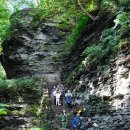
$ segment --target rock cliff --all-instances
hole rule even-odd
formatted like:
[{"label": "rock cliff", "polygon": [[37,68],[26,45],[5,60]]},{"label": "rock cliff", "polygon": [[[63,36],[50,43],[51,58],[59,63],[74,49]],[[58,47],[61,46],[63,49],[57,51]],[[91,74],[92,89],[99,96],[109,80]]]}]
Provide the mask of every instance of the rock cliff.
[{"label": "rock cliff", "polygon": [[[108,55],[99,60],[91,62],[91,58],[87,64],[84,60],[85,57],[82,55],[86,47],[90,47],[102,42],[103,31],[110,28],[113,29],[110,39],[113,39],[117,33],[118,27],[114,29],[114,20],[116,16],[114,16],[108,13],[102,13],[98,19],[95,22],[89,21],[76,42],[69,54],[64,57],[64,66],[62,60],[62,54],[64,54],[65,45],[64,43],[65,39],[62,31],[57,28],[51,23],[42,23],[38,28],[34,30],[27,29],[29,28],[20,29],[12,35],[10,39],[6,40],[3,44],[3,52],[2,63],[6,72],[8,78],[16,78],[29,76],[33,77],[43,77],[48,82],[55,82],[55,83],[60,81],[60,75],[62,70],[62,79],[69,87],[73,92],[74,96],[78,98],[81,102],[81,106],[86,108],[85,116],[91,116],[95,122],[99,125],[99,130],[130,130],[130,56],[129,31],[124,32],[120,37],[119,41],[126,40],[121,44],[121,48],[115,53],[111,55],[112,52],[107,53]],[[110,40],[106,39],[106,43]],[[106,47],[104,44],[104,49]]]},{"label": "rock cliff", "polygon": [[[112,52],[109,53],[109,56],[107,56],[102,59],[97,60],[92,63],[93,58],[88,61],[84,59],[83,53],[86,47],[92,47],[96,46],[100,43],[103,36],[103,31],[110,28],[114,26],[113,20],[115,19],[115,15],[113,17],[108,14],[102,14],[99,19],[94,22],[89,21],[86,26],[81,35],[72,48],[69,55],[64,62],[65,62],[65,66],[63,70],[63,79],[67,81],[68,86],[73,92],[73,93],[79,100],[79,104],[86,108],[86,113],[85,111],[86,116],[90,116],[99,126],[99,130],[130,130],[130,73],[130,40],[127,41],[128,44],[126,44],[113,55],[111,55]],[[119,39],[128,39],[129,35],[129,31],[126,31],[124,35]],[[111,39],[114,39],[114,35],[113,35]],[[120,28],[114,30],[115,32]],[[108,40],[105,44],[108,44]]]},{"label": "rock cliff", "polygon": [[24,29],[18,29],[18,34],[17,32],[12,35],[10,39],[6,40],[3,44],[3,50],[4,56],[3,54],[2,62],[8,78],[17,78],[27,76],[41,77],[49,79],[57,80],[58,81],[59,79],[61,66],[62,64],[62,59],[60,59],[60,57],[63,53],[64,47],[64,38],[60,36],[60,31],[52,24],[54,23],[43,23],[35,30],[31,30],[27,29],[23,30]]},{"label": "rock cliff", "polygon": [[[15,86],[17,85],[13,81],[14,79],[19,80],[20,78],[27,79],[36,79],[35,83],[39,86],[38,89],[32,85],[28,82],[27,85],[22,80],[23,84],[18,94],[17,89],[13,94],[13,98],[10,91],[5,90],[4,92],[0,92],[0,96],[8,99],[9,104],[17,111],[16,115],[12,114],[8,120],[3,120],[0,127],[4,129],[17,130],[26,129],[26,130],[38,124],[40,120],[37,115],[37,113],[41,113],[45,108],[43,107],[44,102],[44,98],[48,97],[50,94],[49,86],[51,88],[56,85],[60,82],[60,73],[63,65],[62,60],[62,56],[64,52],[66,31],[58,29],[59,28],[55,26],[59,23],[51,22],[52,21],[47,22],[43,22],[39,24],[34,28],[29,24],[33,23],[32,18],[28,16],[29,10],[23,10],[21,13],[21,21],[29,21],[25,24],[19,23],[12,23],[12,27],[13,31],[9,39],[5,40],[2,45],[3,49],[3,54],[1,57],[1,61],[4,68],[6,72],[7,78],[11,83],[11,79]],[[28,108],[30,108],[34,108],[35,114],[30,114],[28,117]],[[38,90],[37,93],[31,91],[33,88]],[[31,97],[23,100],[24,96]],[[16,14],[12,15],[11,20],[15,17]],[[25,92],[24,87],[27,87],[27,93]],[[41,94],[37,96],[37,102],[35,97],[38,93]],[[14,108],[16,104],[20,109]],[[29,91],[28,84],[31,88]],[[25,109],[25,113],[21,110]],[[24,103],[25,105],[20,106]],[[30,98],[33,97],[33,100]],[[30,107],[30,103],[32,106]],[[50,106],[50,104],[48,108],[52,106]],[[16,117],[17,115],[17,119],[15,119]],[[43,117],[42,120],[43,122]]]}]

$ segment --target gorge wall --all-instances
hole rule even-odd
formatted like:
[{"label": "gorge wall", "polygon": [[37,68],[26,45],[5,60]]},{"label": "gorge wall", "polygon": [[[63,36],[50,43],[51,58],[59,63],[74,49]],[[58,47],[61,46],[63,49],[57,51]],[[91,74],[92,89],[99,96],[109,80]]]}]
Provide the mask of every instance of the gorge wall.
[{"label": "gorge wall", "polygon": [[18,29],[18,32],[16,32],[12,35],[10,39],[6,40],[3,44],[3,52],[2,63],[6,72],[8,78],[12,78],[27,77],[42,77],[47,79],[48,80],[56,80],[56,82],[59,82],[61,68],[62,64],[62,60],[58,58],[63,54],[64,46],[64,39],[63,35],[61,38],[61,35],[62,31],[58,30],[59,29],[55,27],[54,23],[42,23],[37,29],[33,30],[34,29],[23,28],[19,28],[15,27],[14,29]]},{"label": "gorge wall", "polygon": [[[119,50],[115,53],[111,55],[111,51],[107,54],[111,56],[106,56],[99,60],[91,59],[90,58],[88,62],[83,55],[84,50],[89,47],[96,45],[103,40],[103,31],[110,28],[112,33],[110,39],[114,39],[115,36],[120,27],[114,28],[114,20],[116,16],[112,15],[108,13],[102,13],[99,18],[95,21],[89,21],[78,39],[74,45],[71,49],[69,54],[67,53],[62,63],[62,54],[64,54],[65,44],[65,32],[55,27],[53,23],[45,22],[40,24],[40,26],[35,29],[21,28],[23,29],[18,28],[17,27],[18,31],[12,34],[11,38],[7,40],[3,43],[3,51],[2,64],[6,72],[8,78],[31,77],[40,77],[44,78],[46,82],[52,82],[56,83],[60,82],[60,75],[62,72],[62,82],[63,80],[73,92],[73,95],[78,98],[81,103],[80,105],[86,108],[85,116],[91,116],[95,122],[99,125],[99,130],[130,130],[130,49],[129,30],[126,30],[120,37],[119,41],[123,41]],[[104,48],[108,45],[104,45]],[[97,56],[96,52],[94,56]]]},{"label": "gorge wall", "polygon": [[[90,47],[94,50],[90,52],[93,53],[97,48],[99,43],[103,42],[103,34],[104,30],[111,28],[113,32],[112,36],[110,40],[115,38],[114,33],[119,31],[120,26],[114,29],[114,20],[117,16],[111,16],[108,14],[102,14],[96,22],[89,21],[76,42],[72,48],[68,56],[65,61],[65,66],[63,70],[63,78],[67,83],[69,87],[73,92],[74,96],[78,98],[79,102],[82,106],[86,108],[86,113],[85,111],[86,116],[92,117],[93,121],[97,123],[99,130],[130,130],[130,40],[129,38],[130,34],[128,30],[123,33],[119,41],[121,42],[121,39],[127,39],[125,44],[115,53],[111,55],[112,52],[109,53],[110,57],[106,56],[102,59],[97,56],[102,53],[101,49],[99,53],[95,53],[90,60],[86,60],[83,54],[85,48]],[[105,43],[105,44],[109,44],[109,37]],[[114,44],[114,41],[111,42]],[[107,45],[104,46],[107,47]],[[96,46],[96,48],[93,47]]]},{"label": "gorge wall", "polygon": [[[23,10],[21,13],[21,20],[28,21],[25,25],[19,23],[15,23],[12,27],[13,31],[9,39],[5,40],[2,45],[3,49],[3,54],[1,57],[1,61],[4,68],[6,72],[7,78],[6,82],[13,82],[16,87],[15,80],[19,80],[18,87],[15,88],[13,85],[5,85],[13,87],[12,91],[9,89],[3,92],[1,89],[0,93],[1,101],[4,101],[1,99],[7,100],[9,105],[9,109],[12,111],[7,115],[3,116],[3,120],[1,120],[0,130],[8,130],[6,129],[13,130],[22,130],[20,129],[26,130],[33,127],[42,127],[50,121],[48,120],[44,120],[44,116],[49,112],[52,122],[51,113],[53,116],[54,111],[51,105],[48,106],[48,109],[46,109],[49,98],[44,98],[49,96],[49,88],[51,89],[53,86],[59,84],[60,80],[60,73],[63,65],[61,56],[64,52],[66,31],[60,30],[55,26],[58,24],[50,21],[41,23],[34,28],[29,24],[32,23],[32,18],[28,14],[29,10]],[[40,109],[40,117],[39,119],[38,114]],[[13,14],[11,19],[17,15]],[[54,114],[53,118],[56,116]],[[33,80],[34,78],[34,82],[32,82]],[[46,103],[45,105],[44,107],[44,103]],[[21,84],[22,82],[23,86]]]}]

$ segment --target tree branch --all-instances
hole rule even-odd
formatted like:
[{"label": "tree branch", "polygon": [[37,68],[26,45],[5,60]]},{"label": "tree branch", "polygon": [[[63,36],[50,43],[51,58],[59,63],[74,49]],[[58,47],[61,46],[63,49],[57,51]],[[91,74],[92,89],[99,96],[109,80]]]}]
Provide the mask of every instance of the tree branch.
[{"label": "tree branch", "polygon": [[95,21],[98,17],[96,17],[92,16],[89,12],[88,13],[82,5],[80,1],[81,0],[77,0],[78,4],[84,13],[90,17],[91,19]]}]

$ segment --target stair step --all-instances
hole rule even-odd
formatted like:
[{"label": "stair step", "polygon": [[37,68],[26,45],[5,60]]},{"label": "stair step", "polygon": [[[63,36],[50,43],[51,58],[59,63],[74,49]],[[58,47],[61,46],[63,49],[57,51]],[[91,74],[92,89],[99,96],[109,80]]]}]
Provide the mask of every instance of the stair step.
[{"label": "stair step", "polygon": [[[65,105],[61,106],[63,105],[57,106],[53,105],[56,115],[60,115],[64,109],[65,110],[68,112],[72,111],[70,110],[71,111],[67,111],[67,109]],[[48,94],[49,97],[52,98],[50,97],[51,95],[54,84],[50,84],[52,83],[48,84],[48,92],[45,94]],[[71,125],[72,127],[71,123],[72,125],[72,120],[73,116],[70,116],[68,119],[68,125],[67,125],[69,129],[67,130],[72,130]],[[62,125],[61,119],[58,117],[56,117],[55,122],[56,127],[57,125],[60,126]],[[61,130],[62,130],[62,129],[61,128]]]}]

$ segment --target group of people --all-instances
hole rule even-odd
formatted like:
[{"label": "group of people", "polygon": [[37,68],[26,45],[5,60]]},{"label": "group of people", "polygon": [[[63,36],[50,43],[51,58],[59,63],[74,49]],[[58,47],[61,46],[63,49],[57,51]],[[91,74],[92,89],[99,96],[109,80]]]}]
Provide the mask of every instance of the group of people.
[{"label": "group of people", "polygon": [[72,98],[73,96],[70,90],[66,90],[68,91],[65,93],[64,86],[61,84],[59,84],[56,88],[55,85],[52,91],[51,96],[51,97],[54,105],[59,106],[60,105],[64,105],[64,104],[69,108],[67,109],[71,109],[72,105]]},{"label": "group of people", "polygon": [[[64,86],[62,84],[58,84],[56,88],[55,85],[52,91],[51,96],[51,97],[54,105],[58,106],[63,105],[65,104],[67,108],[67,110],[71,110],[70,111],[62,110],[64,111],[60,114],[62,115],[58,115],[56,116],[60,117],[62,124],[62,128],[66,128],[68,123],[68,120],[69,116],[73,115],[74,114],[71,125],[72,126],[74,130],[86,130],[86,129],[83,128],[87,128],[87,130],[92,130],[97,130],[97,125],[91,121],[91,118],[88,118],[86,122],[86,120],[82,113],[84,113],[80,110],[79,110],[75,112],[73,112],[71,108],[72,108],[72,102],[74,102],[78,105],[79,101],[79,99],[76,99],[74,98],[70,90],[68,90],[65,92]],[[85,125],[87,121],[87,126],[84,127],[84,123]],[[74,99],[76,100],[74,101],[72,100]]]},{"label": "group of people", "polygon": [[72,126],[74,130],[97,130],[97,124],[92,122],[91,118],[90,117],[86,119],[82,114],[81,110],[78,111],[73,113],[74,112],[71,112],[67,113],[64,109],[61,115],[58,116],[61,118],[62,126],[62,128],[66,128],[68,123],[68,119],[70,115],[74,114],[71,124],[71,126]]}]

